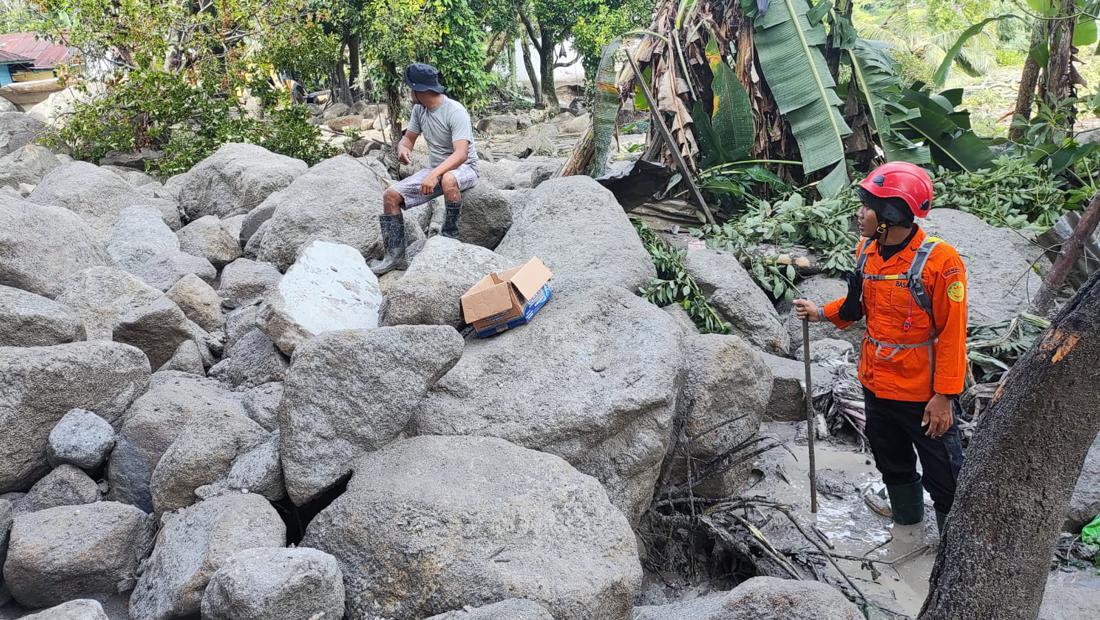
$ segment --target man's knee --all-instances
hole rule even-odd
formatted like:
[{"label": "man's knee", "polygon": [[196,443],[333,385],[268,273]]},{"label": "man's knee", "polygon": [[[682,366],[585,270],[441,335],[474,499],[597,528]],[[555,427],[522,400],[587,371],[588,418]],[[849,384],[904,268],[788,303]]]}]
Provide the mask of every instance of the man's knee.
[{"label": "man's knee", "polygon": [[385,213],[390,214],[396,214],[400,212],[404,202],[403,196],[398,192],[392,189],[387,189],[383,194],[383,204]]},{"label": "man's knee", "polygon": [[460,187],[457,179],[451,171],[443,174],[440,181],[443,192],[446,198],[452,200],[458,200],[461,196]]}]

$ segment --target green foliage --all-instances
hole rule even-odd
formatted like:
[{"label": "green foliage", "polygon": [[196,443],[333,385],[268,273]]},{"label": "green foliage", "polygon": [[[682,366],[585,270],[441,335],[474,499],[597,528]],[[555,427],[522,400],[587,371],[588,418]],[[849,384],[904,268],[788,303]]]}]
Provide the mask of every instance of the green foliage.
[{"label": "green foliage", "polygon": [[635,29],[648,27],[652,18],[655,0],[615,0],[610,2],[602,2],[597,5],[594,12],[580,15],[570,29],[574,48],[581,54],[586,76],[590,80],[594,79],[603,48],[615,38]]},{"label": "green foliage", "polygon": [[912,112],[900,103],[903,90],[897,64],[880,43],[858,38],[847,51],[854,80],[868,108],[871,126],[888,161],[906,161],[918,164],[928,164],[931,156],[927,145],[909,139],[896,127],[908,119]]},{"label": "green foliage", "polygon": [[854,266],[853,250],[857,239],[850,231],[850,224],[855,208],[854,200],[846,194],[807,205],[801,194],[793,193],[786,198],[772,203],[760,200],[739,217],[718,225],[708,225],[697,232],[712,246],[729,251],[735,255],[760,287],[775,300],[783,299],[792,300],[795,294],[797,274],[793,265],[778,263],[774,257],[765,257],[754,251],[761,244],[773,245],[781,248],[804,247],[819,256],[826,271],[836,275],[851,270]]},{"label": "green foliage", "polygon": [[[986,18],[971,26],[962,32],[957,39],[946,52],[945,57],[933,75],[933,83],[938,87],[943,87],[946,81],[949,70],[958,58],[965,44],[972,38],[980,34],[987,24],[1019,17],[1013,14],[1005,14]],[[1095,39],[1095,23],[1090,21],[1093,25],[1092,31],[1093,39]]]},{"label": "green foliage", "polygon": [[724,59],[719,58],[710,65],[714,76],[711,87],[714,94],[713,113],[708,116],[701,102],[697,102],[692,110],[693,128],[700,150],[700,166],[705,168],[740,161],[749,156],[755,139],[755,130],[752,107],[745,88]]},{"label": "green foliage", "polygon": [[1064,211],[1064,196],[1058,182],[1043,168],[1020,157],[1001,156],[994,163],[996,167],[973,172],[938,169],[934,178],[934,203],[936,208],[954,208],[971,213],[996,226],[1006,226],[1019,229],[1044,230],[1054,224]]},{"label": "green foliage", "polygon": [[44,138],[50,145],[70,151],[77,158],[98,161],[108,153],[150,149],[163,151],[163,158],[149,163],[150,170],[164,176],[182,172],[226,142],[251,142],[313,163],[331,152],[320,141],[319,129],[308,124],[305,109],[290,106],[288,93],[282,89],[274,68],[280,54],[287,56],[285,41],[300,36],[317,38],[317,24],[301,0],[224,0],[216,4],[174,0],[151,3],[138,0],[44,0],[41,4],[46,18],[41,26],[45,34],[68,41],[86,60],[108,59],[115,67],[105,76],[106,92],[77,102],[67,122]]},{"label": "green foliage", "polygon": [[967,352],[977,383],[987,383],[1000,381],[1020,357],[1032,347],[1044,330],[1050,326],[1049,321],[1041,317],[1024,313],[1014,318],[994,323],[970,326],[968,330]]},{"label": "green foliage", "polygon": [[821,23],[811,23],[803,16],[809,9],[806,0],[775,0],[769,5],[768,11],[755,19],[755,42],[758,61],[780,111],[786,118],[797,141],[805,172],[809,173],[828,168],[834,170],[818,188],[827,197],[846,184],[843,137],[851,132],[840,113],[839,106],[841,102],[835,91],[835,84],[826,64],[823,51],[826,38],[825,26]]},{"label": "green foliage", "polygon": [[729,332],[729,327],[709,304],[697,283],[685,270],[683,264],[684,251],[673,249],[642,221],[634,218],[632,221],[658,272],[658,278],[653,279],[648,286],[642,287],[639,292],[650,302],[662,307],[674,303],[680,305],[689,315],[703,333],[716,333],[725,334]]}]

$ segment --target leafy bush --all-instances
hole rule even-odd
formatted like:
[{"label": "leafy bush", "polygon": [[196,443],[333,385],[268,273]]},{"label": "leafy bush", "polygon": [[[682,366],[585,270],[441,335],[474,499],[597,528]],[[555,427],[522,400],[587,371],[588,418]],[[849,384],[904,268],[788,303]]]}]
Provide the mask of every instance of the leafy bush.
[{"label": "leafy bush", "polygon": [[729,333],[729,327],[709,304],[697,283],[684,269],[683,263],[684,251],[673,249],[643,222],[635,219],[633,223],[657,270],[659,276],[639,291],[644,298],[654,304],[662,307],[675,303],[681,306],[689,315],[703,333]]},{"label": "leafy bush", "polygon": [[994,225],[1041,231],[1053,225],[1063,215],[1065,196],[1058,181],[1043,168],[1020,157],[1000,156],[993,170],[981,170],[974,172],[937,170],[934,179],[934,205],[938,208],[954,208],[971,213]]},{"label": "leafy bush", "polygon": [[696,232],[712,246],[728,250],[736,256],[760,287],[774,299],[794,299],[797,274],[793,265],[780,263],[773,257],[762,256],[753,250],[760,244],[770,244],[783,248],[795,246],[804,247],[819,256],[825,271],[838,275],[854,268],[853,251],[857,238],[850,230],[850,223],[857,204],[849,191],[835,198],[807,204],[801,194],[792,193],[787,198],[770,203],[761,200],[749,207],[743,214],[720,225],[709,225]]},{"label": "leafy bush", "polygon": [[98,163],[106,155],[116,152],[130,152],[146,149],[161,150],[164,156],[148,163],[149,171],[165,177],[185,171],[227,142],[252,142],[276,152],[301,159],[311,164],[333,155],[334,150],[321,142],[318,128],[308,123],[308,112],[301,106],[271,107],[263,118],[251,117],[236,100],[223,97],[205,81],[192,85],[182,75],[154,70],[134,70],[108,87],[106,94],[77,103],[67,120],[45,136],[44,141],[53,148],[70,152],[73,157]]}]

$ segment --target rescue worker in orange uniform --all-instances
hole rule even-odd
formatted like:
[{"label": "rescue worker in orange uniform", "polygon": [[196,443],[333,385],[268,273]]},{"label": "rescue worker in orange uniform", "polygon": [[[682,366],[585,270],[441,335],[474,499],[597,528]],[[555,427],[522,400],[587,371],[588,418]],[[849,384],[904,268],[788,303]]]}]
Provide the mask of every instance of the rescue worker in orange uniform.
[{"label": "rescue worker in orange uniform", "polygon": [[[876,464],[886,486],[895,523],[911,525],[924,519],[923,486],[932,498],[940,530],[952,505],[963,457],[954,404],[963,389],[966,372],[967,284],[965,267],[956,250],[941,240],[927,236],[913,219],[926,216],[932,206],[933,186],[925,170],[911,163],[892,162],[873,170],[857,189],[862,203],[857,215],[862,237],[856,248],[857,266],[849,278],[848,295],[819,307],[812,300],[795,300],[796,316],[813,321],[828,320],[842,329],[865,317],[866,331],[862,342],[858,374],[865,393],[866,433]],[[923,477],[915,468],[919,456]]]}]

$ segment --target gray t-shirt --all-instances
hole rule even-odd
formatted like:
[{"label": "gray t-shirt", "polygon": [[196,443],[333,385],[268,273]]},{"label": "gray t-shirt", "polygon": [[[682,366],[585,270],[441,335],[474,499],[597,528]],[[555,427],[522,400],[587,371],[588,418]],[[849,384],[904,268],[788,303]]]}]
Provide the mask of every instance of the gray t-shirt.
[{"label": "gray t-shirt", "polygon": [[408,131],[422,135],[428,145],[430,166],[437,166],[454,153],[453,142],[459,140],[469,141],[467,164],[476,169],[478,159],[474,145],[472,125],[469,114],[462,104],[444,96],[442,103],[434,110],[430,110],[418,104],[413,105]]}]

